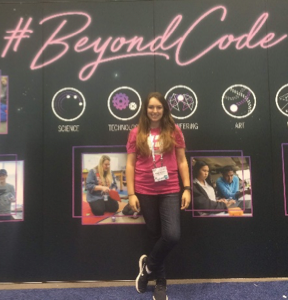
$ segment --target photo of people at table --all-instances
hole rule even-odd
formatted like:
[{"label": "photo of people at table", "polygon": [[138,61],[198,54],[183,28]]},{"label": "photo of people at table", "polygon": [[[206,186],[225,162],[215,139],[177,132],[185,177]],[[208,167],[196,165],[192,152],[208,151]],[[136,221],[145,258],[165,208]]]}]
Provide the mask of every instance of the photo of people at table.
[{"label": "photo of people at table", "polygon": [[8,121],[8,76],[1,76],[0,87],[0,134],[5,134],[7,133],[8,125],[7,127]]},{"label": "photo of people at table", "polygon": [[130,207],[128,203],[128,196],[127,192],[125,171],[127,155],[126,153],[96,153],[94,154],[82,154],[82,225],[104,224],[113,223],[111,224],[144,223],[143,217],[139,214],[136,214]]},{"label": "photo of people at table", "polygon": [[285,215],[288,216],[288,206],[287,202],[288,188],[288,143],[282,143],[282,167],[283,181],[284,195],[284,199]]},{"label": "photo of people at table", "polygon": [[23,161],[0,161],[0,222],[19,221],[23,220],[23,213],[24,209],[23,202]]},{"label": "photo of people at table", "polygon": [[195,157],[191,158],[192,170],[192,206],[193,216],[213,216],[218,217],[241,216],[252,216],[252,193],[250,167],[250,158],[245,156],[233,157]]}]

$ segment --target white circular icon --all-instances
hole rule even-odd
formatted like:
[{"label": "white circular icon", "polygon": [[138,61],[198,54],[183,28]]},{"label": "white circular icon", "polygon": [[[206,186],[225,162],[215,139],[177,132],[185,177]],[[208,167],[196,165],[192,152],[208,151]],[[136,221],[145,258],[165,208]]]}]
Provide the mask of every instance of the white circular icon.
[{"label": "white circular icon", "polygon": [[168,90],[166,94],[165,93],[165,98],[169,106],[172,117],[176,118],[177,119],[184,119],[188,118],[193,115],[197,108],[198,102],[197,97],[194,91],[190,88],[186,86],[182,85],[177,85]]},{"label": "white circular icon", "polygon": [[238,118],[238,119],[247,117],[252,114],[256,107],[256,97],[253,91],[248,87],[244,85],[240,84],[236,84],[229,87],[225,90],[222,96],[222,106],[225,112],[230,116],[234,118]]},{"label": "white circular icon", "polygon": [[278,91],[275,98],[276,104],[276,105],[278,109],[283,115],[288,116],[288,84],[282,86]]},{"label": "white circular icon", "polygon": [[115,118],[120,120],[125,121],[132,119],[137,116],[141,108],[142,104],[141,98],[138,92],[134,89],[126,86],[122,86],[112,91],[109,96],[107,104],[110,112]]},{"label": "white circular icon", "polygon": [[56,117],[62,120],[67,122],[69,121],[73,121],[81,117],[85,110],[86,106],[86,101],[82,93],[78,90],[70,87],[66,87],[58,91],[53,97],[51,104],[52,110]]}]

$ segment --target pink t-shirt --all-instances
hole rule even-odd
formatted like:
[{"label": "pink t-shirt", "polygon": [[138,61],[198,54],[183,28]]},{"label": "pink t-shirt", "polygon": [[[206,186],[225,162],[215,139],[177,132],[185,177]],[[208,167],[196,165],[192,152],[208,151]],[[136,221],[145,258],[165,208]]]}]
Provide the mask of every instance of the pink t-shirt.
[{"label": "pink t-shirt", "polygon": [[[175,193],[180,191],[178,176],[178,168],[175,148],[169,153],[163,153],[163,166],[166,166],[168,171],[169,179],[155,183],[152,171],[154,167],[152,155],[147,156],[143,156],[138,153],[136,147],[136,139],[138,128],[132,129],[129,136],[126,148],[127,148],[127,153],[136,153],[135,177],[134,178],[135,191],[136,193],[152,195],[162,194]],[[155,154],[156,168],[161,167],[161,153],[159,147],[159,142],[160,128],[154,128],[156,129],[151,129],[151,133],[153,140]],[[175,140],[178,148],[185,148],[185,143],[183,135],[179,127],[176,124],[175,136]],[[149,135],[147,141],[151,151],[151,143]]]}]

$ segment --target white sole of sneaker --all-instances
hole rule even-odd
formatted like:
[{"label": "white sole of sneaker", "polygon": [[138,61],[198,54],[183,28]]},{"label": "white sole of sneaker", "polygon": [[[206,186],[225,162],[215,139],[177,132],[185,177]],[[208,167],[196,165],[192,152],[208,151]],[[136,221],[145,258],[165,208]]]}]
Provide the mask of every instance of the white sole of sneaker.
[{"label": "white sole of sneaker", "polygon": [[136,289],[138,293],[142,293],[143,292],[139,291],[138,284],[138,282],[143,270],[142,271],[143,267],[142,268],[143,264],[143,261],[145,257],[146,259],[147,255],[142,255],[139,260],[139,273],[136,279],[135,284]]}]

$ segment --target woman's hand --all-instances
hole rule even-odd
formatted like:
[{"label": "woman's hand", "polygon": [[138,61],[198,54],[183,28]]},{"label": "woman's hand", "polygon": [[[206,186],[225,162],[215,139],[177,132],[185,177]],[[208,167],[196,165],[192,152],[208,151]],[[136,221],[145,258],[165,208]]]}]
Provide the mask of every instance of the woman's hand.
[{"label": "woman's hand", "polygon": [[216,202],[221,202],[226,204],[227,205],[228,204],[228,200],[224,198],[220,198],[222,199],[216,200]]},{"label": "woman's hand", "polygon": [[227,202],[229,203],[226,204],[227,208],[236,203],[236,201],[234,200],[228,200]]},{"label": "woman's hand", "polygon": [[130,196],[129,197],[129,204],[131,208],[134,212],[139,212],[140,210],[140,203],[136,195],[132,195]]},{"label": "woman's hand", "polygon": [[105,193],[109,193],[110,189],[106,186],[102,186],[102,192]]},{"label": "woman's hand", "polygon": [[183,195],[182,193],[181,204],[181,210],[187,209],[191,201],[191,192],[188,190],[184,190]]}]

